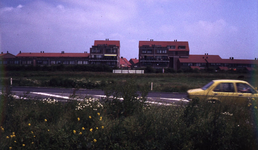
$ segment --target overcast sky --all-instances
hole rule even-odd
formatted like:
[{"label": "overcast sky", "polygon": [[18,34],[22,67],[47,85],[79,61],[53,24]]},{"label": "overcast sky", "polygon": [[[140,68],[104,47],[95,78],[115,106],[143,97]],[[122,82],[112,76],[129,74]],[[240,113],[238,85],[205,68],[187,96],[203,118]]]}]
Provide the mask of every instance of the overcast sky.
[{"label": "overcast sky", "polygon": [[190,48],[190,54],[202,54],[207,53],[215,55],[219,55],[223,58],[234,57],[240,59],[251,59],[258,58],[258,0],[150,0],[52,0],[1,0],[0,5],[0,51],[5,53],[8,51],[16,56],[20,51],[25,52],[62,52],[60,51],[81,53],[85,51],[89,51],[90,47],[94,44],[94,40],[103,40],[107,39],[120,41],[120,55],[128,59],[133,58],[138,58],[138,51],[139,41],[154,39],[154,41],[172,41],[176,39],[179,41],[188,41]]}]

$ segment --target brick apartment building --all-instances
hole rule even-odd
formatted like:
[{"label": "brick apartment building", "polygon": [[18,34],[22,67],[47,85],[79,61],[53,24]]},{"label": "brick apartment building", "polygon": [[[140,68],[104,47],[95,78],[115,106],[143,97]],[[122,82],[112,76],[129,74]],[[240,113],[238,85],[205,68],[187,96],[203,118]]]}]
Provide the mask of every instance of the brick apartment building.
[{"label": "brick apartment building", "polygon": [[90,49],[90,56],[89,58],[90,64],[105,64],[112,67],[119,67],[120,65],[120,41],[116,41],[107,39],[105,40],[96,40],[95,39],[94,44]]},{"label": "brick apartment building", "polygon": [[157,41],[152,40],[148,41],[139,41],[139,67],[143,67],[150,66],[154,68],[168,68],[168,67],[172,68],[175,70],[179,69],[178,68],[178,62],[179,58],[188,58],[189,56],[189,46],[188,42],[184,41],[176,41],[178,40],[170,41]]}]

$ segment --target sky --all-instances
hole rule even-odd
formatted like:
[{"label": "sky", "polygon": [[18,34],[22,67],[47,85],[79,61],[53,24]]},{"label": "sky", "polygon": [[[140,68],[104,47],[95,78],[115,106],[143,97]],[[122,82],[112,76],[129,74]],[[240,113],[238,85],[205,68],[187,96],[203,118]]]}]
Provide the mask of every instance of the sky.
[{"label": "sky", "polygon": [[139,45],[139,41],[148,41],[152,39],[155,41],[189,41],[190,55],[199,54],[219,55],[223,58],[233,57],[236,59],[253,59],[258,58],[258,0],[217,0],[213,1],[201,0],[131,0],[127,1],[117,0],[16,0],[12,1],[8,0],[0,0],[0,51],[5,53],[8,52],[16,55],[20,52],[33,52],[58,53],[62,51],[76,53],[88,52],[94,43],[94,40],[119,40],[121,45],[120,50],[120,55],[128,59],[134,58],[138,58]]}]

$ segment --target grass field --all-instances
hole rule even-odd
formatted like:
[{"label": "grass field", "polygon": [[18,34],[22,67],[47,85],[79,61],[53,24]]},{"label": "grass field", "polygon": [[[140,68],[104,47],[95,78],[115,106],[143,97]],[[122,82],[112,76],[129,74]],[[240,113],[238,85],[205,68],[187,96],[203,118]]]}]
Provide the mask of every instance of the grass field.
[{"label": "grass field", "polygon": [[256,87],[258,86],[258,75],[229,73],[184,73],[148,74],[138,74],[140,75],[132,74],[117,74],[101,72],[66,72],[62,71],[58,72],[30,71],[25,72],[17,71],[12,71],[10,72],[6,72],[4,76],[5,81],[9,83],[9,78],[12,78],[13,82],[13,86],[44,86],[77,88],[100,89],[105,87],[110,84],[117,82],[121,82],[129,80],[133,80],[136,84],[141,85],[150,84],[152,81],[154,86],[153,91],[173,92],[186,92],[188,89],[201,87],[210,81],[214,79],[240,79],[245,80],[249,82]]},{"label": "grass field", "polygon": [[108,85],[115,85],[109,86],[111,93],[118,95],[124,98],[123,102],[115,98],[99,100],[87,97],[82,101],[75,101],[64,103],[49,99],[41,101],[35,100],[14,99],[10,93],[3,92],[0,96],[0,149],[65,149],[69,150],[74,149],[202,149],[216,150],[233,149],[248,149],[254,150],[258,148],[258,100],[253,98],[247,106],[241,106],[205,103],[195,99],[186,105],[178,106],[163,106],[149,105],[144,103],[145,97],[138,99],[135,95],[142,86],[154,82],[154,90],[159,91],[165,91],[169,92],[174,91],[184,92],[189,88],[194,88],[202,86],[213,79],[236,79],[240,76],[257,87],[257,76],[253,76],[246,74],[203,74],[197,73],[157,74],[132,75],[104,73],[78,72],[7,72],[4,77],[5,83],[9,82],[9,78],[13,78],[13,85],[18,86],[55,86],[85,88],[104,88]]}]

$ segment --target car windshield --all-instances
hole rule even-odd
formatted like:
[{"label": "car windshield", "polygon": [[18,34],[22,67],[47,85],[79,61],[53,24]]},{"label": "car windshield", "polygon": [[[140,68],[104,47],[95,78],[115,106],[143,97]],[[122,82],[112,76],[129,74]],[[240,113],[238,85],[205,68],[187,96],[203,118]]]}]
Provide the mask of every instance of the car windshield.
[{"label": "car windshield", "polygon": [[208,89],[214,82],[212,81],[210,82],[201,88],[204,90]]}]

